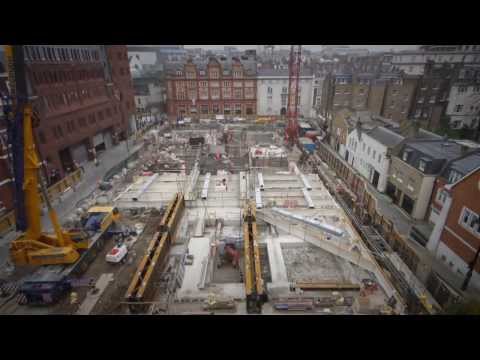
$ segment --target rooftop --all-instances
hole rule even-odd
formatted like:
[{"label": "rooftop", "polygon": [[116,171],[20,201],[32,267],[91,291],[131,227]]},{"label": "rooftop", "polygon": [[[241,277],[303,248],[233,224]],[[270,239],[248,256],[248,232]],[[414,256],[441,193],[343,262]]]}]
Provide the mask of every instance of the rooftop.
[{"label": "rooftop", "polygon": [[[281,69],[265,68],[262,68],[258,69],[257,74],[259,77],[264,76],[281,76],[288,77],[289,73],[288,69]],[[302,69],[301,72],[300,76],[313,76],[313,72],[309,69]]]},{"label": "rooftop", "polygon": [[378,126],[367,132],[368,135],[382,144],[388,147],[393,147],[401,143],[404,139],[404,137],[384,127]]},{"label": "rooftop", "polygon": [[[475,150],[475,151],[464,156],[451,162],[448,166],[446,170],[453,169],[459,172],[464,175],[468,174],[475,169],[480,167],[480,150]],[[448,177],[448,172],[447,174],[445,170],[444,175]]]},{"label": "rooftop", "polygon": [[462,155],[462,149],[460,145],[453,141],[449,140],[411,140],[407,142],[408,146],[434,159],[441,159],[452,160]]}]

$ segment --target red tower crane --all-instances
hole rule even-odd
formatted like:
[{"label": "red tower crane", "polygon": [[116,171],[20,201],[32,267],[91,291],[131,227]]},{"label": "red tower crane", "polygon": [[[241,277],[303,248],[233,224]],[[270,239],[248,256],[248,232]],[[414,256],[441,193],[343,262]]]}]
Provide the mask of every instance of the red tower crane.
[{"label": "red tower crane", "polygon": [[298,119],[297,121],[298,113],[299,91],[299,84],[301,61],[301,45],[292,45],[290,53],[289,70],[289,81],[288,104],[287,112],[288,122],[285,132],[285,138],[291,146],[298,140]]}]

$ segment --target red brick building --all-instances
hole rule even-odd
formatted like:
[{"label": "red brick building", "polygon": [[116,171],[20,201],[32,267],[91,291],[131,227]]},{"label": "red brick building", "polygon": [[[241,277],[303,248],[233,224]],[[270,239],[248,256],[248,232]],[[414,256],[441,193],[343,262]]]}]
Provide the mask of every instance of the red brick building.
[{"label": "red brick building", "polygon": [[227,118],[234,117],[253,117],[256,113],[256,94],[257,90],[256,79],[256,62],[254,58],[242,56],[241,58],[210,57],[207,62],[189,60],[185,63],[167,68],[167,110],[170,121],[175,121],[179,116],[189,117],[193,119],[212,118],[216,115],[223,115]]},{"label": "red brick building", "polygon": [[[460,276],[465,276],[468,271],[469,264],[474,258],[476,253],[480,247],[480,225],[479,221],[480,211],[480,151],[470,152],[462,157],[451,162],[446,168],[436,182],[432,196],[430,220],[435,226],[426,247],[432,252],[456,273]],[[471,279],[471,284],[476,284],[480,289],[480,261],[477,261],[473,275]]]},{"label": "red brick building", "polygon": [[98,152],[106,149],[127,136],[130,118],[134,111],[133,90],[130,73],[126,46],[103,46],[85,45],[69,46],[47,45],[26,45],[24,51],[28,83],[32,94],[37,97],[34,104],[41,116],[41,121],[36,133],[41,158],[47,161],[50,167],[58,170],[62,177],[75,161],[80,164],[93,158],[93,148]]},{"label": "red brick building", "polygon": [[0,214],[12,208],[14,204],[13,194],[14,190],[13,185],[13,178],[9,167],[8,146],[6,124],[1,119],[4,113],[3,106],[4,105],[3,96],[8,95],[7,80],[8,80],[5,63],[4,53],[0,46]]}]

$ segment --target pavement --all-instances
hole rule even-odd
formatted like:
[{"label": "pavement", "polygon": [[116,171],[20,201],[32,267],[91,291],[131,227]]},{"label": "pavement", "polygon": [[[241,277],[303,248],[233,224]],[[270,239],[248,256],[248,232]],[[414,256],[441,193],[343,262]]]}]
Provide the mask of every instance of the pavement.
[{"label": "pavement", "polygon": [[[73,189],[62,195],[61,200],[57,202],[53,205],[57,213],[58,219],[64,219],[76,209],[76,204],[81,200],[89,195],[96,189],[98,184],[109,170],[124,161],[132,154],[141,148],[144,144],[134,145],[133,140],[129,140],[128,149],[125,141],[113,147],[98,155],[99,165],[96,167],[92,160],[83,164],[85,171],[82,181]],[[42,226],[47,231],[53,230],[48,214],[45,212],[42,217]]]}]

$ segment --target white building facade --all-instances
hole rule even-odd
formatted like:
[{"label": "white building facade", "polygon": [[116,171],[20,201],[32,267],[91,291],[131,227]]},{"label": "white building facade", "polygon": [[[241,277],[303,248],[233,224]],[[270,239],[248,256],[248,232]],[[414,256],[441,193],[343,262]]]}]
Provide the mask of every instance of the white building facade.
[{"label": "white building facade", "polygon": [[142,72],[154,66],[158,60],[156,51],[148,51],[150,52],[144,51],[141,52],[137,51],[128,51],[130,70],[132,77],[140,76]]},{"label": "white building facade", "polygon": [[469,64],[476,64],[480,63],[480,45],[464,45],[442,46],[425,46],[425,50],[411,51],[404,51],[392,53],[392,66],[396,69],[404,72],[409,75],[423,75],[427,61],[433,61],[437,63],[450,63],[454,64],[458,63]]},{"label": "white building facade", "polygon": [[346,150],[344,156],[347,162],[375,187],[379,192],[385,192],[386,190],[390,164],[389,154],[389,150],[403,141],[403,137],[383,127],[377,127],[368,131],[361,130],[357,127],[348,134]]},{"label": "white building facade", "polygon": [[314,76],[313,83],[312,102],[312,106],[311,117],[317,117],[317,116],[320,112],[320,107],[322,99],[323,86],[324,84],[325,76],[320,74],[318,74]]},{"label": "white building facade", "polygon": [[459,129],[465,126],[471,128],[476,128],[480,120],[480,82],[473,84],[455,84],[450,88],[448,107],[447,105],[446,114],[449,118],[450,122],[450,127],[453,129]]},{"label": "white building facade", "polygon": [[[270,115],[276,115],[277,116],[286,115],[288,103],[288,90],[289,80],[288,71],[271,69],[265,70],[259,69],[257,75],[257,114],[261,116]],[[299,82],[299,95],[300,99],[299,103],[298,114],[307,117],[311,116],[313,103],[313,75],[309,74],[301,74]]]}]

